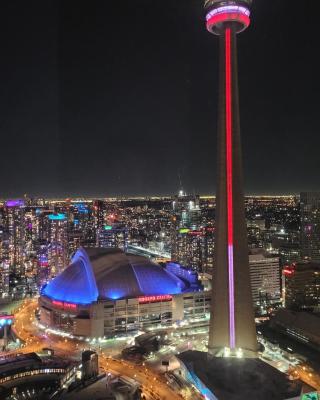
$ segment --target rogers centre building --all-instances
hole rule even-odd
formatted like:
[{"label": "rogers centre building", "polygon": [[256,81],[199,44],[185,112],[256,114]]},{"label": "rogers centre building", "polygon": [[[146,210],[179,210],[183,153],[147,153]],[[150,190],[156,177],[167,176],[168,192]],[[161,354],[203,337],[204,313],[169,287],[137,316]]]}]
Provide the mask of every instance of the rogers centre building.
[{"label": "rogers centre building", "polygon": [[110,337],[116,333],[162,326],[169,326],[175,323],[199,323],[208,319],[210,306],[210,292],[204,291],[196,272],[191,271],[175,263],[168,263],[164,268],[144,257],[126,253],[119,249],[87,248],[80,248],[73,257],[71,263],[63,272],[42,288],[41,295],[39,299],[40,317],[41,323],[47,327],[64,331],[76,336],[81,336],[95,338]]}]

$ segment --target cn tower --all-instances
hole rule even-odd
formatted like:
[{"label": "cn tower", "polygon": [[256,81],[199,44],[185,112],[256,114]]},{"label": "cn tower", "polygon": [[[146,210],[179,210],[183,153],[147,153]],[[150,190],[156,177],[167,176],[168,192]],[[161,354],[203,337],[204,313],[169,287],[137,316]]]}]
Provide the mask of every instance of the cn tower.
[{"label": "cn tower", "polygon": [[250,25],[250,7],[253,0],[206,0],[205,5],[207,31],[218,36],[220,45],[219,74],[218,147],[218,166],[216,208],[215,268],[213,275],[213,288],[211,316],[209,339],[209,353],[218,356],[242,356],[246,357],[255,356],[257,351],[257,342],[251,291],[248,254],[247,234],[244,203],[240,130],[238,84],[237,57],[237,34],[245,30]]}]

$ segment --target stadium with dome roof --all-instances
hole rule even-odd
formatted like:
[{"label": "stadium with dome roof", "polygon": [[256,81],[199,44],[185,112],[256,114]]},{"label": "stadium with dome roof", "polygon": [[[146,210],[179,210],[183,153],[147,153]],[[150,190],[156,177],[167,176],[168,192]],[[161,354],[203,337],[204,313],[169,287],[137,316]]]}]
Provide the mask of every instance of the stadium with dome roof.
[{"label": "stadium with dome roof", "polygon": [[210,295],[208,291],[204,291],[196,273],[175,263],[168,263],[163,267],[144,257],[127,253],[115,248],[80,248],[75,254],[69,266],[59,275],[42,288],[41,295],[39,299],[40,321],[44,326],[66,332],[75,336],[79,336],[95,338],[110,337],[117,333],[166,325],[190,323],[208,318],[209,312]]}]

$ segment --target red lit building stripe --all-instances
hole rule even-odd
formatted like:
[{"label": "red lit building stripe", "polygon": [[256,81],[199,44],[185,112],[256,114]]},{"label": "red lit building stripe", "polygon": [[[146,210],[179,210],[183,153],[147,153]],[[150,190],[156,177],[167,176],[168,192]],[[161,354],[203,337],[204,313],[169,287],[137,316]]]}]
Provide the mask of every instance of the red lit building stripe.
[{"label": "red lit building stripe", "polygon": [[232,75],[231,52],[231,29],[226,27],[225,34],[225,69],[226,67],[225,76],[225,98],[226,102],[225,106],[226,110],[226,166],[227,188],[227,211],[228,243],[228,257],[229,291],[229,328],[230,348],[235,349],[235,318],[234,307],[235,309],[234,300],[234,271],[233,248],[233,176],[232,131]]}]

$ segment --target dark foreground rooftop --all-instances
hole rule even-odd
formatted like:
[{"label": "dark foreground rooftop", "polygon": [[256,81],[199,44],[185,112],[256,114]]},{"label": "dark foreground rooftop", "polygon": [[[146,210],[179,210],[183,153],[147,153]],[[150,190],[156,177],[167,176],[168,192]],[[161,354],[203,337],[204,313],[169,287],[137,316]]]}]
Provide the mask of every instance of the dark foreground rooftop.
[{"label": "dark foreground rooftop", "polygon": [[178,356],[188,369],[194,372],[198,377],[210,390],[219,400],[246,400],[250,399],[269,400],[282,400],[291,398],[297,396],[301,393],[301,386],[300,382],[288,380],[287,376],[259,359],[217,358],[212,357],[208,358],[206,353],[195,351],[187,351]]}]

